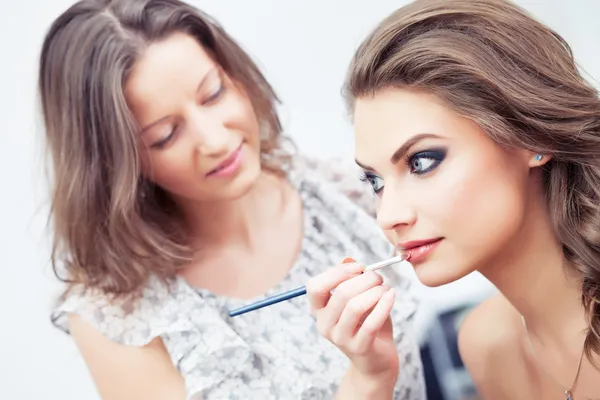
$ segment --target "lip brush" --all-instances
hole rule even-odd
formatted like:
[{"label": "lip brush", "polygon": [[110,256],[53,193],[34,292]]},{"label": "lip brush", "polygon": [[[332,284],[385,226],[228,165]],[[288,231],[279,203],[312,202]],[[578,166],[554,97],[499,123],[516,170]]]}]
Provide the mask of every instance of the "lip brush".
[{"label": "lip brush", "polygon": [[[268,306],[297,297],[301,296],[306,294],[306,285],[298,288],[275,295],[239,308],[230,311],[228,316],[233,317]],[[409,256],[410,255],[405,254],[398,256],[366,266],[363,272],[373,271],[408,260]]]}]

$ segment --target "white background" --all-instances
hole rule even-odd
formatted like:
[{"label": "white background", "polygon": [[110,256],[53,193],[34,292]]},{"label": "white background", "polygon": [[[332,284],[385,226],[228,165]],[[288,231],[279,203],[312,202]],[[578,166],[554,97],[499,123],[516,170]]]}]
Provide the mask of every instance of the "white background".
[{"label": "white background", "polygon": [[[43,36],[51,21],[73,1],[63,0],[37,0],[13,1],[3,0],[0,12],[4,18],[0,28],[0,286],[0,399],[97,399],[93,385],[83,364],[69,338],[51,327],[48,317],[53,298],[58,289],[48,264],[48,237],[45,227],[47,207],[45,196],[46,186],[42,170],[42,145],[35,90],[37,58]],[[355,47],[373,25],[394,9],[407,2],[398,0],[328,0],[237,0],[195,0],[196,4],[217,18],[259,63],[284,102],[282,109],[286,129],[303,151],[321,156],[352,156],[352,132],[341,101],[340,90],[346,67]],[[579,62],[590,75],[600,78],[600,56],[598,50],[600,3],[594,0],[523,0],[518,2],[554,28],[569,41]],[[444,306],[465,298],[473,298],[489,288],[477,275],[443,288],[422,290],[426,302],[432,307]]]}]

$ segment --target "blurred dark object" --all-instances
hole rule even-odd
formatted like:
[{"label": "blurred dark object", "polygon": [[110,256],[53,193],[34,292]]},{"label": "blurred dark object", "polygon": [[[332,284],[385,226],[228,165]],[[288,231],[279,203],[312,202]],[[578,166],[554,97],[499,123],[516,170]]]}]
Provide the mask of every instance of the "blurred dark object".
[{"label": "blurred dark object", "polygon": [[476,304],[468,304],[448,310],[435,316],[428,322],[425,337],[421,339],[421,355],[423,363],[428,400],[479,400],[476,389],[470,376],[463,364],[459,354],[457,342],[458,336],[458,330],[464,317]]}]

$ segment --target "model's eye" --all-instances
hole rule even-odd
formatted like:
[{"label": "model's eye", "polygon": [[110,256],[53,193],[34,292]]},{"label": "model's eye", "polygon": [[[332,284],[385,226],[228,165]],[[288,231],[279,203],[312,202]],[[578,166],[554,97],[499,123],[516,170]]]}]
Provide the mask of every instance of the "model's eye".
[{"label": "model's eye", "polygon": [[432,171],[440,165],[446,156],[446,150],[429,150],[415,153],[407,157],[407,164],[410,168],[410,172],[417,175],[423,175],[428,173]]},{"label": "model's eye", "polygon": [[384,187],[384,183],[383,178],[382,178],[375,174],[367,171],[362,173],[360,179],[361,181],[369,183],[373,189],[374,192],[378,194],[382,191]]}]

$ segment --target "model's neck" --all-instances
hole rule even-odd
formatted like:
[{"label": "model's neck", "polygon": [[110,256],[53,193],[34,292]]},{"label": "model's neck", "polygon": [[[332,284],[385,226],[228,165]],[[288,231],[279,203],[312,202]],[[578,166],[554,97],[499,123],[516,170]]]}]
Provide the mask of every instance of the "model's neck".
[{"label": "model's neck", "polygon": [[528,208],[526,220],[519,236],[513,240],[514,244],[493,261],[481,269],[481,273],[495,285],[525,319],[529,332],[535,335],[540,340],[549,344],[562,346],[573,342],[573,338],[582,334],[586,327],[586,317],[581,298],[581,280],[565,262],[562,246],[555,236],[547,210],[538,204]]}]

